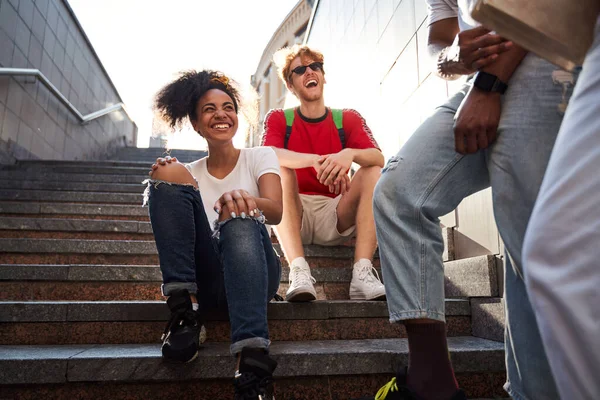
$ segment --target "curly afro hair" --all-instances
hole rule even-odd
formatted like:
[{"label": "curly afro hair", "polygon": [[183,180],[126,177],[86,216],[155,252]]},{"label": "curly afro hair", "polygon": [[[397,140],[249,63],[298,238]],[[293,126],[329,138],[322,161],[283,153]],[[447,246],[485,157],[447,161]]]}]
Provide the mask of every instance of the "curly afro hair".
[{"label": "curly afro hair", "polygon": [[181,128],[187,116],[191,122],[197,119],[196,107],[199,100],[208,90],[214,89],[218,89],[228,94],[232,99],[237,114],[240,101],[240,96],[237,83],[220,72],[211,70],[206,70],[198,71],[193,70],[182,72],[178,78],[161,89],[156,96],[153,108],[159,115],[172,129]]}]

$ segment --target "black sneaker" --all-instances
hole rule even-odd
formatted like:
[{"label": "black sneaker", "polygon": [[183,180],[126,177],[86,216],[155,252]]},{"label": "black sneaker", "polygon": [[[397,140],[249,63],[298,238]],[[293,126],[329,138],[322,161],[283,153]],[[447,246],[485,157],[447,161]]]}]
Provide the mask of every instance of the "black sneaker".
[{"label": "black sneaker", "polygon": [[197,357],[199,345],[204,342],[206,335],[202,320],[199,312],[193,310],[189,292],[183,289],[172,292],[166,303],[171,311],[171,315],[161,339],[163,340],[162,351],[163,358],[169,361],[185,363],[193,361]]},{"label": "black sneaker", "polygon": [[[391,379],[387,384],[380,388],[375,397],[364,397],[354,400],[421,400],[423,399],[407,387],[407,368],[401,368],[397,376]],[[461,390],[459,388],[449,400],[467,400],[465,393]]]},{"label": "black sneaker", "polygon": [[272,359],[265,353],[263,349],[254,349],[246,348],[242,350],[239,371],[236,373],[234,382],[235,392],[234,400],[275,400],[274,396],[273,381],[272,375],[277,365],[276,361]]}]

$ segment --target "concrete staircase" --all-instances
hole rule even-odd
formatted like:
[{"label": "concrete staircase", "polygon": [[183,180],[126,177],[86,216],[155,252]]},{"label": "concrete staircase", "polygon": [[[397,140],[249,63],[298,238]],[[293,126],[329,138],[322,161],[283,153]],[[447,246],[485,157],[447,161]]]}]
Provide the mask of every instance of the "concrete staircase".
[{"label": "concrete staircase", "polygon": [[[161,362],[159,339],[169,314],[160,293],[161,275],[146,208],[141,208],[143,186],[139,183],[146,178],[152,160],[165,153],[156,149],[122,149],[112,161],[67,162],[53,161],[29,161],[0,168],[0,399],[59,399],[68,398],[155,399],[173,395],[179,399],[231,399],[234,362],[229,353],[229,325],[224,315],[216,312],[208,316],[208,340],[197,361],[185,366]],[[352,246],[329,248],[308,245],[305,250],[317,283],[318,301],[310,304],[270,303],[269,320],[273,355],[279,362],[276,385],[278,399],[347,399],[374,392],[392,376],[396,364],[407,362],[407,345],[403,326],[389,324],[386,302],[348,301],[348,290],[351,274]],[[454,260],[453,230],[445,228],[446,308],[450,349],[459,382],[471,398],[505,397],[502,387],[504,380],[503,317],[497,260],[493,255]],[[175,150],[170,154],[185,162],[202,157],[198,152]],[[285,261],[280,294],[286,291],[288,269]]]}]

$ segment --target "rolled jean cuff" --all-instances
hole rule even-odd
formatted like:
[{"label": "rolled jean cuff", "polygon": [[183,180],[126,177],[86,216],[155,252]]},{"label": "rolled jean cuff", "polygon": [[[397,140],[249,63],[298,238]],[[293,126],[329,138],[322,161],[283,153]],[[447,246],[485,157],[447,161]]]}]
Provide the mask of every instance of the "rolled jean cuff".
[{"label": "rolled jean cuff", "polygon": [[412,311],[390,312],[390,322],[394,323],[401,322],[405,320],[418,319],[429,319],[436,320],[442,322],[446,322],[444,313],[440,313],[435,311],[423,310],[414,310]]},{"label": "rolled jean cuff", "polygon": [[186,289],[191,294],[196,294],[198,289],[196,282],[170,282],[172,283],[161,284],[161,289],[163,296],[168,296],[175,290],[182,289]]},{"label": "rolled jean cuff", "polygon": [[267,339],[258,337],[253,337],[255,338],[250,338],[241,340],[234,343],[230,346],[230,350],[231,354],[235,356],[237,354],[241,352],[243,348],[257,348],[268,349],[270,345],[271,341]]}]

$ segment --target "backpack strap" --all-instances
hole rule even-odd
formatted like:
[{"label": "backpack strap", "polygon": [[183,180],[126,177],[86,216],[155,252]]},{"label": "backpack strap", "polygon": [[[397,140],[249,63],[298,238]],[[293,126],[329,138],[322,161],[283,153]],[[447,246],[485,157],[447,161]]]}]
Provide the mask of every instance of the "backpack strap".
[{"label": "backpack strap", "polygon": [[[339,109],[331,109],[332,117],[338,133],[342,147],[342,148],[346,148],[346,143],[345,132],[343,126],[343,110]],[[284,109],[284,113],[286,121],[286,130],[284,140],[284,149],[288,149],[288,144],[292,131],[292,127],[295,116],[295,108]]]},{"label": "backpack strap", "polygon": [[336,127],[338,131],[339,138],[342,145],[342,149],[346,147],[346,143],[345,132],[343,126],[343,110],[339,109],[331,109],[333,120]]},{"label": "backpack strap", "polygon": [[291,136],[293,122],[294,120],[295,112],[293,108],[289,108],[284,110],[284,113],[286,121],[286,131],[284,139],[284,149],[287,149],[290,136]]}]

